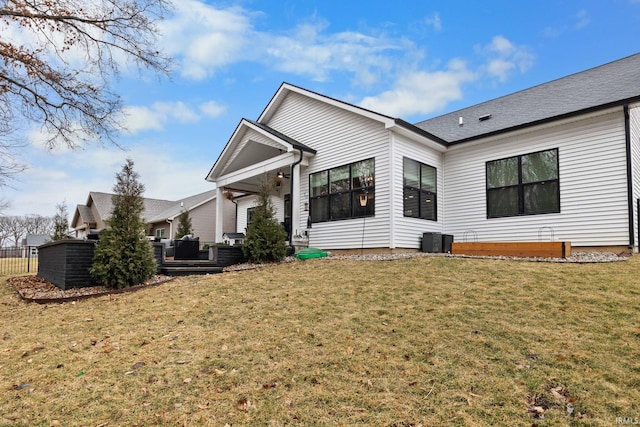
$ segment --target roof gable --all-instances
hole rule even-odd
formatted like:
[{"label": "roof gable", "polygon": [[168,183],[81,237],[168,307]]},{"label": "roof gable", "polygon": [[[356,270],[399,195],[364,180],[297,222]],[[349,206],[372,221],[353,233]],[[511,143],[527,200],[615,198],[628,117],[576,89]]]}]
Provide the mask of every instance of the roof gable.
[{"label": "roof gable", "polygon": [[622,59],[511,94],[417,123],[416,126],[430,133],[437,135],[450,143],[457,143],[569,116],[640,100],[640,53]]},{"label": "roof gable", "polygon": [[289,152],[297,149],[308,153],[315,154],[315,150],[261,123],[246,119],[242,119],[207,176],[207,180],[212,180],[226,173],[236,171],[266,159],[275,157],[284,152]]},{"label": "roof gable", "polygon": [[395,119],[391,117],[360,107],[339,100],[325,95],[284,82],[279,88],[265,108],[259,117],[258,122],[263,123],[268,123],[270,119],[290,92],[294,92],[336,107],[345,110],[358,114],[383,123],[388,127],[395,126]]}]

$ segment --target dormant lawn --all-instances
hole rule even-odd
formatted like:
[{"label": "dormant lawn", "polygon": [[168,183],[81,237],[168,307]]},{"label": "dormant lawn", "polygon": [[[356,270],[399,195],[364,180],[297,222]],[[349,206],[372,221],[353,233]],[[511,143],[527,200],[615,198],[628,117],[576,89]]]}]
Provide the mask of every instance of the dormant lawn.
[{"label": "dormant lawn", "polygon": [[6,281],[0,277],[0,425],[82,426],[159,425],[318,425],[430,426],[434,425],[613,426],[640,420],[640,257],[628,261],[597,264],[570,264],[432,257],[385,261],[310,260],[215,275],[185,277],[137,292],[43,306],[22,301]]}]

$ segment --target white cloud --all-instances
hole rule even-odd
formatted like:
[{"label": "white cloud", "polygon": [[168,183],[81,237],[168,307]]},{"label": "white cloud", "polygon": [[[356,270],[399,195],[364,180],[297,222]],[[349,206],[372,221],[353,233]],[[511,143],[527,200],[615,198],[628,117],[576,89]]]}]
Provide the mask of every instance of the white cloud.
[{"label": "white cloud", "polygon": [[218,9],[213,6],[194,0],[181,0],[175,3],[175,13],[173,17],[164,21],[161,25],[162,43],[167,54],[177,56],[181,62],[181,72],[183,76],[196,80],[201,80],[215,74],[220,68],[244,59],[248,46],[249,36],[253,31],[249,13],[241,8]]},{"label": "white cloud", "polygon": [[[201,114],[181,101],[176,102],[155,102],[150,107],[142,106],[129,106],[124,108],[125,119],[124,126],[130,134],[135,134],[146,130],[162,131],[168,123],[175,122],[183,124],[197,122],[202,118]],[[215,117],[224,111],[224,107],[212,101],[200,104],[199,111],[209,117]]]},{"label": "white cloud", "polygon": [[576,22],[574,25],[574,29],[579,30],[584,28],[590,24],[591,20],[586,10],[580,10],[576,15]]},{"label": "white cloud", "polygon": [[217,117],[221,115],[226,111],[226,107],[214,101],[210,101],[204,103],[200,105],[199,109],[204,115],[208,117],[213,118]]},{"label": "white cloud", "polygon": [[[222,69],[240,62],[260,64],[267,68],[310,77],[318,81],[327,81],[333,72],[347,72],[353,74],[355,83],[367,85],[377,81],[381,75],[388,74],[395,61],[391,56],[418,57],[422,55],[412,43],[404,39],[391,39],[383,35],[371,36],[357,32],[328,33],[329,22],[319,19],[314,19],[277,34],[257,31],[252,22],[257,14],[238,7],[223,9],[193,0],[182,0],[176,7],[176,14],[162,25],[164,47],[167,53],[178,58],[181,64],[181,75],[189,79],[200,80],[213,76]],[[432,25],[439,26],[439,17],[435,16]]]},{"label": "white cloud", "polygon": [[135,134],[142,131],[150,130],[161,131],[164,127],[163,119],[164,119],[163,115],[152,109],[147,107],[137,106],[129,106],[124,108],[125,119],[124,126],[128,133]]},{"label": "white cloud", "polygon": [[475,79],[476,75],[468,69],[466,64],[460,60],[452,60],[446,70],[432,72],[422,71],[413,71],[399,77],[392,89],[373,97],[366,97],[361,101],[360,106],[394,117],[401,117],[416,114],[428,114],[440,110],[445,107],[448,103],[462,98],[462,85]]},{"label": "white cloud", "polygon": [[147,141],[125,151],[114,147],[98,148],[82,151],[72,151],[63,156],[56,156],[31,147],[29,157],[33,159],[34,166],[20,175],[19,180],[13,187],[3,189],[3,197],[10,201],[11,207],[2,214],[9,215],[39,214],[51,217],[55,212],[55,206],[65,200],[71,217],[77,204],[85,204],[89,191],[112,192],[116,180],[115,175],[121,170],[126,158],[131,158],[135,163],[134,168],[140,175],[139,181],[145,185],[144,197],[175,200],[215,188],[213,184],[206,182],[204,178],[212,163],[212,159],[205,157],[192,158],[182,154],[180,145],[164,144],[157,142],[151,143]]},{"label": "white cloud", "polygon": [[498,79],[498,81],[503,82],[507,81],[511,75],[516,70],[523,73],[529,70],[533,66],[534,57],[527,47],[516,45],[506,38],[500,35],[494,37],[490,43],[478,49],[479,52],[487,58],[487,63],[484,69],[488,76]]},{"label": "white cloud", "polygon": [[437,13],[435,13],[429,17],[425,18],[424,23],[428,26],[432,27],[436,32],[440,32],[442,29],[442,24],[441,19],[439,13],[435,12]]},{"label": "white cloud", "polygon": [[317,81],[325,81],[330,79],[332,73],[347,72],[353,74],[355,85],[369,85],[374,83],[384,74],[388,74],[394,67],[393,55],[410,55],[415,48],[412,44],[404,40],[396,40],[388,39],[383,36],[375,37],[356,32],[324,33],[328,25],[324,20],[297,26],[290,35],[274,37],[263,35],[266,55],[261,61],[276,69],[294,74],[305,75]]}]

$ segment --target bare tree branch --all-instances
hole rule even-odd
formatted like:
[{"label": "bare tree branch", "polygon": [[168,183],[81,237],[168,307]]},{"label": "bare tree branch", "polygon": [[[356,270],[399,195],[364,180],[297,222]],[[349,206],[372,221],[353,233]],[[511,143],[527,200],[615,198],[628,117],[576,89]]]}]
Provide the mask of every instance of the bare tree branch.
[{"label": "bare tree branch", "polygon": [[[171,0],[0,0],[0,151],[5,159],[14,159],[5,156],[15,152],[16,142],[10,140],[16,134],[8,124],[20,119],[39,124],[46,137],[45,147],[52,148],[63,145],[73,148],[88,142],[117,144],[115,137],[122,129],[120,96],[111,89],[123,66],[134,65],[141,71],[145,69],[168,77],[173,62],[155,48],[158,31],[156,24],[167,14]],[[7,178],[21,170],[17,161],[0,162],[0,186],[6,183]]]}]

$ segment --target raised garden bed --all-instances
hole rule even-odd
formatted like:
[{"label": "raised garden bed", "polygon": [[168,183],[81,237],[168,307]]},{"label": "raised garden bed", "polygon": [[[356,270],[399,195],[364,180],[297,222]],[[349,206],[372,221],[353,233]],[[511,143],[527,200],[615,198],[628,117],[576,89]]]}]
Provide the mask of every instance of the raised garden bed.
[{"label": "raised garden bed", "polygon": [[527,257],[554,258],[565,258],[571,256],[571,246],[570,242],[452,242],[451,253],[455,255],[492,256]]}]

